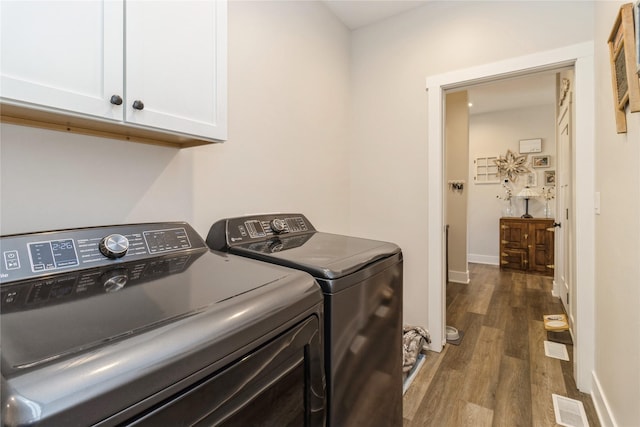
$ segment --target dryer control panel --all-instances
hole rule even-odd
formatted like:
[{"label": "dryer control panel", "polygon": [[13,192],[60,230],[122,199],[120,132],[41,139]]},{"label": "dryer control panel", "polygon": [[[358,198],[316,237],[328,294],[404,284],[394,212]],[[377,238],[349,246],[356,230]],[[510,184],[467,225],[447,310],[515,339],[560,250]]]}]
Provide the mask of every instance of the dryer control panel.
[{"label": "dryer control panel", "polygon": [[211,228],[207,237],[206,241],[210,248],[218,250],[224,250],[231,246],[244,243],[272,239],[277,236],[290,235],[297,235],[315,233],[315,229],[304,215],[297,213],[285,213],[283,214],[269,214],[248,216],[225,219],[216,222]]},{"label": "dryer control panel", "polygon": [[5,236],[0,236],[0,284],[89,268],[111,265],[127,261],[135,261],[180,252],[206,248],[206,244],[189,224],[182,222],[171,222],[95,227]]}]

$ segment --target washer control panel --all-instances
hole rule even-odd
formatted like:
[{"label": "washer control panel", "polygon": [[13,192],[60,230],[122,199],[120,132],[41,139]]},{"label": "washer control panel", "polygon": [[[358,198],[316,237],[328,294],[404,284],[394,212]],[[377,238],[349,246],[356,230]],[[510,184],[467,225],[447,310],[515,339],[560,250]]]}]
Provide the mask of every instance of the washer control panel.
[{"label": "washer control panel", "polygon": [[113,264],[119,262],[144,259],[170,253],[206,248],[205,243],[189,224],[182,222],[156,223],[85,228],[5,236],[0,236],[0,284],[58,273]]},{"label": "washer control panel", "polygon": [[248,219],[238,224],[233,224],[229,229],[230,234],[236,234],[242,237],[248,236],[254,239],[258,239],[273,235],[310,231],[306,223],[302,217],[291,217],[289,218],[266,219],[254,218]]},{"label": "washer control panel", "polygon": [[218,250],[223,250],[231,246],[238,244],[269,239],[279,236],[307,234],[316,232],[315,228],[313,227],[304,215],[295,213],[293,214],[266,214],[224,219],[217,222],[212,226],[206,240],[209,247]]}]

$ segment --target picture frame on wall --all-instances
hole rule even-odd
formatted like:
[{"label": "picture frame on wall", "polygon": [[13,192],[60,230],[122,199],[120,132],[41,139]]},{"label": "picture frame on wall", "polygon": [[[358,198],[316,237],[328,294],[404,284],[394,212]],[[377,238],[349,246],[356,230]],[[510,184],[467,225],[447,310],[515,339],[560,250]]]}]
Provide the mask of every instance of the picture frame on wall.
[{"label": "picture frame on wall", "polygon": [[546,155],[536,155],[531,157],[531,166],[534,168],[546,168],[550,166],[550,157],[552,156]]},{"label": "picture frame on wall", "polygon": [[544,174],[544,178],[545,186],[555,186],[556,184],[556,173],[555,169],[550,171],[545,171]]},{"label": "picture frame on wall", "polygon": [[519,140],[519,153],[522,154],[535,153],[539,153],[543,150],[541,149],[542,145],[542,138],[537,138],[533,139]]},{"label": "picture frame on wall", "polygon": [[537,172],[534,171],[529,173],[525,175],[525,186],[528,187],[537,187]]},{"label": "picture frame on wall", "polygon": [[631,113],[640,111],[640,80],[638,76],[637,41],[634,20],[635,7],[632,2],[621,5],[608,40],[610,55],[611,76],[614,101],[614,108],[617,133],[627,133],[626,108],[628,104]]}]

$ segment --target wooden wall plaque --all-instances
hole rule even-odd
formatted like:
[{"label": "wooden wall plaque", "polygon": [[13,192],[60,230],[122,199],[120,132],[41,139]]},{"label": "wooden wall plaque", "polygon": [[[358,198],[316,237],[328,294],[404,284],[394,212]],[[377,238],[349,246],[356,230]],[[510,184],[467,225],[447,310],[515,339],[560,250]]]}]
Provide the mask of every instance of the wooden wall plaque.
[{"label": "wooden wall plaque", "polygon": [[640,112],[640,79],[636,73],[635,66],[637,62],[635,47],[633,4],[629,3],[621,6],[608,41],[610,53],[616,124],[617,133],[626,133],[627,129],[625,109],[628,103],[631,112]]}]

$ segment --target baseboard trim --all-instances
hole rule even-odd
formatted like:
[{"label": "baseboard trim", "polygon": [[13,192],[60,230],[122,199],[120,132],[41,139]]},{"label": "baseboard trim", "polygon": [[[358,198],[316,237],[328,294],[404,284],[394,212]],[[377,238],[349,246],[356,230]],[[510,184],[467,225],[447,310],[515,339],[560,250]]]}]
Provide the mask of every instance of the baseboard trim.
[{"label": "baseboard trim", "polygon": [[470,281],[469,271],[467,270],[466,272],[452,271],[450,269],[448,276],[448,281],[451,282],[457,283],[468,284]]},{"label": "baseboard trim", "polygon": [[551,293],[553,297],[559,298],[560,296],[558,291],[559,287],[559,286],[555,280],[554,279]]},{"label": "baseboard trim", "polygon": [[468,257],[468,262],[473,263],[482,264],[495,265],[499,265],[499,257],[497,256],[491,256],[475,254],[468,254],[467,259]]},{"label": "baseboard trim", "polygon": [[592,391],[591,395],[600,423],[602,427],[618,427],[618,424],[616,423],[608,403],[595,372],[592,372]]}]

